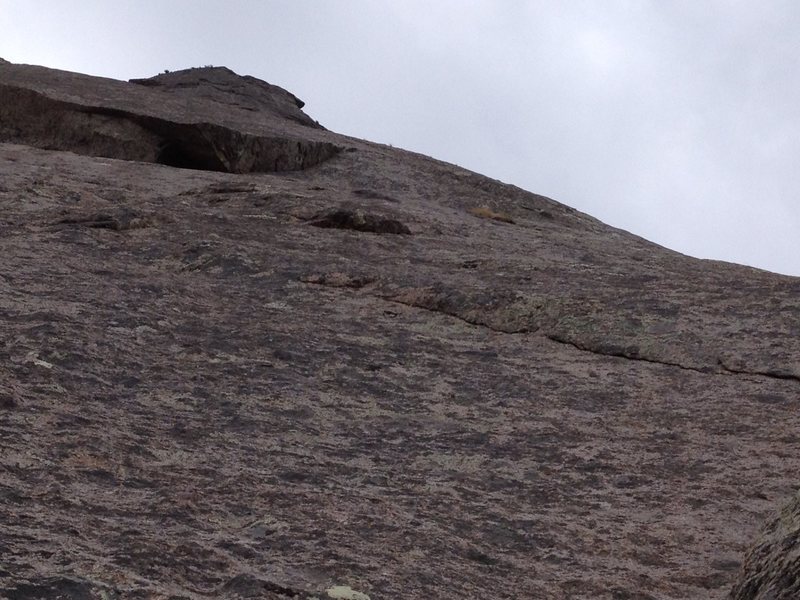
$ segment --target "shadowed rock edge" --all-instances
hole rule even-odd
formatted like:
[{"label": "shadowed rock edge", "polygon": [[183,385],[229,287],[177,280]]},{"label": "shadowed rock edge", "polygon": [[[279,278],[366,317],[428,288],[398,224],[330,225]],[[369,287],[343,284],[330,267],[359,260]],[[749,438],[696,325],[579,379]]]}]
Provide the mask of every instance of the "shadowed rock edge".
[{"label": "shadowed rock edge", "polygon": [[90,107],[52,99],[34,91],[0,84],[0,140],[27,144],[52,150],[66,150],[86,155],[154,163],[181,168],[236,173],[278,172],[300,170],[316,166],[338,154],[342,148],[328,142],[253,135],[212,123],[181,123],[106,107]]}]

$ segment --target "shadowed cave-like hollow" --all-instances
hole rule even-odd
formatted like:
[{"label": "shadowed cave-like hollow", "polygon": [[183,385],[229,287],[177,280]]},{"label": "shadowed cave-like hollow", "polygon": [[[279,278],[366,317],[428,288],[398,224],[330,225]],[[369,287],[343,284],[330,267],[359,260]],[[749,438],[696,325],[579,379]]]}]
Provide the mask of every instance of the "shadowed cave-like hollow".
[{"label": "shadowed cave-like hollow", "polygon": [[157,137],[157,147],[152,162],[180,168],[239,173],[296,171],[313,167],[333,157],[340,151],[339,147],[331,143],[280,137],[266,137],[247,134],[209,123],[186,124],[174,123],[152,118],[144,118],[140,125]]}]

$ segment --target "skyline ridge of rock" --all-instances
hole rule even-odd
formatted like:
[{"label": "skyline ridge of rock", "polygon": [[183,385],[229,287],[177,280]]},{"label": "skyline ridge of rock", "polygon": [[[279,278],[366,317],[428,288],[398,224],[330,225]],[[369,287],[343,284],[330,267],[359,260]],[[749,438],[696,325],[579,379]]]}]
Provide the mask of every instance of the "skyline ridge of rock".
[{"label": "skyline ridge of rock", "polygon": [[[680,255],[547,198],[428,157],[328,131],[301,110],[304,104],[288,90],[223,67],[197,67],[126,82],[0,61],[0,340],[0,594],[16,598],[332,597],[346,590],[371,597],[714,598],[731,590],[745,551],[763,519],[794,493],[800,421],[800,278]],[[749,558],[735,588],[753,599],[781,576],[773,560],[762,577],[763,561]]]}]

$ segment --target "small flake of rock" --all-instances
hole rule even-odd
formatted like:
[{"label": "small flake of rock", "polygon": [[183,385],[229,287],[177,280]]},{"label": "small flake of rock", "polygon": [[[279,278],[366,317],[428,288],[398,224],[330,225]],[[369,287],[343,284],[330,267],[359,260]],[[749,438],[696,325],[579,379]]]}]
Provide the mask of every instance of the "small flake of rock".
[{"label": "small flake of rock", "polygon": [[75,225],[98,229],[107,229],[115,231],[123,231],[142,228],[152,225],[153,221],[152,217],[144,215],[138,211],[126,208],[123,208],[112,211],[83,214],[72,214],[63,218],[56,222],[56,225]]},{"label": "small flake of rock", "polygon": [[342,209],[333,210],[314,217],[308,222],[312,227],[342,229],[381,234],[411,234],[410,229],[404,224],[396,219],[379,215],[372,214],[360,209]]}]

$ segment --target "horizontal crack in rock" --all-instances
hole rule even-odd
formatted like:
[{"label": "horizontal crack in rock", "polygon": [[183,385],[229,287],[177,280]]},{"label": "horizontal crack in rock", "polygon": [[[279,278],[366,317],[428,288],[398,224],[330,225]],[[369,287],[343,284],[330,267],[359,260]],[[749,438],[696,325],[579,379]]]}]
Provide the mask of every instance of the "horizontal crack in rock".
[{"label": "horizontal crack in rock", "polygon": [[659,360],[641,356],[635,356],[623,351],[603,351],[585,346],[577,342],[565,339],[555,334],[545,334],[546,338],[554,342],[570,346],[582,351],[602,356],[621,358],[629,360],[675,367],[686,370],[707,374],[714,374],[714,370],[709,367],[700,367],[690,366],[675,362]]},{"label": "horizontal crack in rock", "polygon": [[492,325],[484,321],[468,317],[458,313],[405,300],[399,297],[388,295],[373,295],[373,297],[379,298],[387,301],[433,312],[452,317],[471,325],[483,327],[497,333],[514,334],[534,333],[537,329],[523,328],[503,328]]},{"label": "horizontal crack in rock", "polygon": [[778,380],[793,381],[800,382],[800,376],[790,372],[775,370],[769,370],[765,371],[759,370],[750,370],[742,368],[735,368],[726,364],[722,358],[718,360],[719,367],[725,372],[736,375],[748,375],[765,377]]},{"label": "horizontal crack in rock", "polygon": [[642,356],[634,356],[622,351],[617,352],[603,351],[584,346],[576,342],[564,339],[554,334],[546,334],[547,339],[562,344],[571,346],[581,351],[588,352],[602,356],[608,356],[649,363],[675,367],[686,370],[707,374],[745,375],[766,377],[771,379],[795,381],[800,382],[800,376],[789,373],[777,371],[760,371],[732,368],[724,364],[723,360],[719,357],[718,362],[720,370],[715,370],[709,367],[696,367],[674,362],[655,359]]},{"label": "horizontal crack in rock", "polygon": [[[617,351],[601,350],[584,345],[553,333],[544,333],[543,337],[557,343],[570,346],[578,350],[598,355],[679,368],[683,370],[712,375],[742,375],[759,376],[774,379],[800,382],[800,376],[780,371],[759,371],[733,368],[726,365],[722,359],[718,359],[719,371],[710,366],[700,367],[638,355],[633,355],[622,350]],[[493,325],[485,320],[469,317],[449,309],[439,300],[429,297],[430,302],[426,302],[419,298],[413,300],[397,294],[367,294],[370,296],[394,303],[421,309],[455,318],[470,325],[482,327],[497,333],[514,334],[529,334],[538,332],[540,327],[500,327]],[[375,281],[367,278],[355,278],[338,273],[330,276],[317,275],[301,278],[301,281],[329,287],[359,289]]]}]

